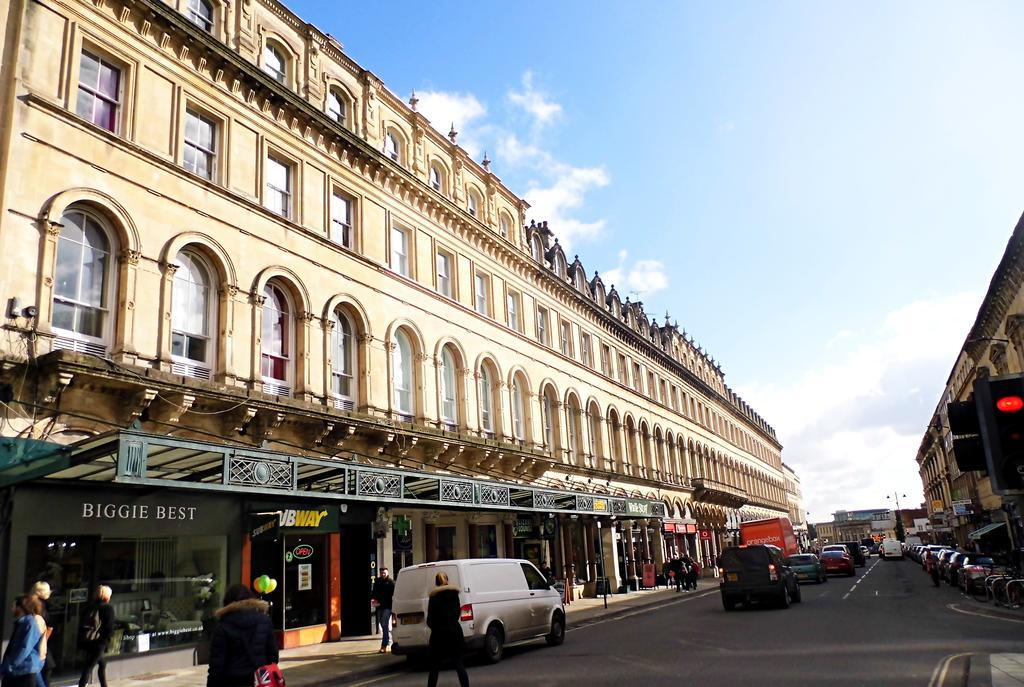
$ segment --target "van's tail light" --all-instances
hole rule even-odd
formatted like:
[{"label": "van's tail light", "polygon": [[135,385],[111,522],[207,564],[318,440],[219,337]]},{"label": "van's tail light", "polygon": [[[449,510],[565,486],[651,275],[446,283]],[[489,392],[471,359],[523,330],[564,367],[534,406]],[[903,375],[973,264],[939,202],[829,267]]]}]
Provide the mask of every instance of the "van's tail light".
[{"label": "van's tail light", "polygon": [[466,604],[461,607],[460,612],[460,621],[473,621],[474,617],[472,604]]},{"label": "van's tail light", "polygon": [[396,613],[392,613],[391,618],[392,624],[397,626],[398,622],[398,618]]},{"label": "van's tail light", "polygon": [[726,571],[724,567],[719,567],[718,570],[718,575],[721,577],[725,577],[726,573]]},{"label": "van's tail light", "polygon": [[770,580],[775,581],[779,578],[778,577],[776,566],[771,562],[768,567],[769,574]]}]

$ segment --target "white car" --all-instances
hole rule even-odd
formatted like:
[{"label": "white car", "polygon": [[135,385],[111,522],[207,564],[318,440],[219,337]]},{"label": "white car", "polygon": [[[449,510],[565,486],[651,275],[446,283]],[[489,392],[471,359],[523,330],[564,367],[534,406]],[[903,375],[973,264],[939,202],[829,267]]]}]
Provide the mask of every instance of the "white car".
[{"label": "white car", "polygon": [[881,542],[879,549],[880,557],[884,559],[893,559],[902,560],[904,556],[903,549],[899,541],[886,539]]},{"label": "white car", "polygon": [[435,586],[435,575],[443,570],[448,576],[450,585],[460,588],[461,622],[466,648],[470,650],[481,650],[488,661],[494,663],[501,660],[505,644],[544,637],[549,645],[560,645],[565,639],[566,623],[562,595],[555,590],[530,561],[512,559],[463,559],[421,564],[401,569],[396,579],[392,608],[394,623],[392,652],[397,655],[414,655],[428,651],[430,631],[425,622],[430,590]]}]

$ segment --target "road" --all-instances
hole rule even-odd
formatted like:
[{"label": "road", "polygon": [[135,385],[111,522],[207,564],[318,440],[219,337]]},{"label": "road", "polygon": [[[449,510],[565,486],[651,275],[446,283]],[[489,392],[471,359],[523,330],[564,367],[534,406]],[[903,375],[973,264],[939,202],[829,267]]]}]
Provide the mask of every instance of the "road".
[{"label": "road", "polygon": [[[965,652],[1024,652],[1024,613],[1018,621],[983,616],[989,606],[965,599],[952,587],[934,588],[918,564],[912,561],[883,561],[872,557],[856,578],[831,578],[828,583],[803,585],[803,602],[788,609],[741,609],[728,613],[723,610],[717,590],[681,598],[628,615],[571,628],[564,645],[552,648],[541,641],[507,649],[505,659],[494,667],[470,660],[469,671],[471,685],[527,685],[534,687],[577,685],[707,685],[717,687],[746,684],[801,687],[859,685],[928,686],[946,657]],[[427,681],[424,670],[410,671],[360,682],[356,685],[421,686]],[[439,685],[457,685],[455,674],[450,670],[443,673]]]}]

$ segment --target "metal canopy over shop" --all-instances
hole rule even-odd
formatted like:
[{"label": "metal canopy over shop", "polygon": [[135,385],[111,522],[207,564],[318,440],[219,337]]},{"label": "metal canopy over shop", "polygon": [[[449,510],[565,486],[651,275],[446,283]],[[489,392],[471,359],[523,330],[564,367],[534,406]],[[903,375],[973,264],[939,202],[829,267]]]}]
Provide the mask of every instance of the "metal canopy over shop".
[{"label": "metal canopy over shop", "polygon": [[974,540],[980,539],[981,537],[991,533],[998,528],[1005,526],[1006,522],[997,522],[985,526],[973,532],[968,535],[969,539]]},{"label": "metal canopy over shop", "polygon": [[[371,501],[415,506],[644,517],[665,517],[665,505],[659,501],[618,498],[599,494],[567,491],[479,479],[469,476],[365,465],[337,458],[310,458],[267,449],[223,445],[149,434],[129,429],[91,438],[67,447],[54,447],[62,456],[45,475],[46,479],[104,482],[171,488],[353,501]],[[43,477],[36,471],[30,471],[33,477]]]}]

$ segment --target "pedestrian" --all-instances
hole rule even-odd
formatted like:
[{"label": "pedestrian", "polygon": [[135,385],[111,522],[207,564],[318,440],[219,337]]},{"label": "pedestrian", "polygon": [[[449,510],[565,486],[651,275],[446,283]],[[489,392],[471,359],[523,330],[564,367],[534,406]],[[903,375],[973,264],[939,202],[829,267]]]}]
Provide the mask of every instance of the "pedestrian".
[{"label": "pedestrian", "polygon": [[545,562],[540,566],[539,571],[549,583],[553,583],[552,571],[549,565]]},{"label": "pedestrian", "polygon": [[938,557],[933,551],[928,559],[928,571],[931,577],[934,586],[939,588],[940,584]]},{"label": "pedestrian", "polygon": [[43,666],[45,625],[40,616],[40,602],[33,595],[26,595],[15,600],[11,610],[15,620],[12,635],[0,664],[0,676],[2,676],[2,687],[36,687],[39,674]]},{"label": "pedestrian", "polygon": [[690,562],[688,576],[688,585],[690,590],[696,591],[699,577],[702,569],[696,559],[691,559]]},{"label": "pedestrian", "polygon": [[395,583],[390,577],[388,568],[384,567],[380,571],[378,576],[374,582],[371,592],[371,603],[375,605],[376,611],[376,619],[382,634],[382,642],[378,653],[385,653],[390,643],[391,617],[392,601],[394,593]]},{"label": "pedestrian", "polygon": [[463,662],[463,636],[460,620],[461,607],[458,587],[449,584],[449,578],[445,572],[438,572],[435,577],[435,587],[430,591],[426,622],[430,630],[429,645],[431,664],[427,687],[436,687],[441,664],[448,659],[452,660],[458,676],[460,687],[468,687],[469,681]]},{"label": "pedestrian", "polygon": [[85,610],[79,630],[79,648],[85,653],[85,660],[78,687],[85,687],[91,680],[93,668],[97,668],[99,682],[101,687],[107,687],[105,668],[106,666],[105,653],[109,642],[114,632],[115,614],[109,603],[112,595],[112,589],[104,584],[97,588],[95,602]]},{"label": "pedestrian", "polygon": [[48,601],[52,592],[50,585],[45,581],[37,581],[29,592],[41,603],[41,616],[44,626],[44,640],[42,644],[43,652],[43,667],[39,674],[38,687],[49,687],[51,674],[55,664],[47,649],[54,630],[48,611]]},{"label": "pedestrian", "polygon": [[685,569],[683,561],[685,559],[678,557],[672,559],[671,564],[671,569],[674,583],[677,593],[684,589],[685,581]]},{"label": "pedestrian", "polygon": [[268,614],[270,603],[257,598],[247,586],[236,584],[228,588],[223,599],[223,607],[214,612],[218,620],[211,638],[207,687],[252,687],[254,683],[254,674],[257,669],[279,662],[279,652],[273,626]]}]

